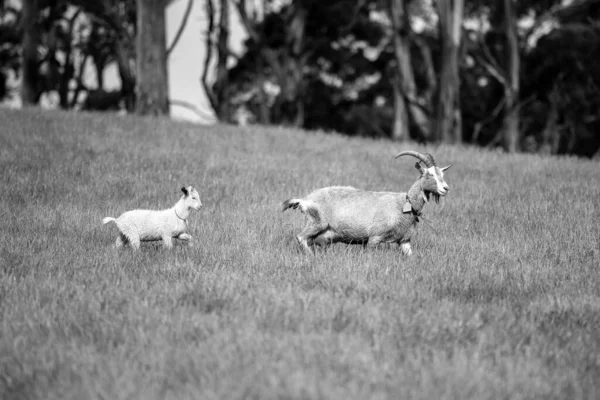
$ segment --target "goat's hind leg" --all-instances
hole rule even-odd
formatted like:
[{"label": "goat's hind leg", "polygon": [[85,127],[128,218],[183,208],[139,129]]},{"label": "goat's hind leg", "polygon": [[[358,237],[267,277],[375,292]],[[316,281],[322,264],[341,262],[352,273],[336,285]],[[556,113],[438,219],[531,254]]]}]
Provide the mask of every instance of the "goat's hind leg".
[{"label": "goat's hind leg", "polygon": [[300,234],[296,236],[298,241],[305,251],[306,251],[310,254],[314,255],[314,251],[308,242],[309,240],[313,241],[320,233],[327,229],[327,226],[322,226],[313,222],[314,221],[309,221],[305,227]]},{"label": "goat's hind leg", "polygon": [[365,246],[371,248],[376,246],[380,243],[382,242],[383,238],[380,236],[373,236],[369,238]]},{"label": "goat's hind leg", "polygon": [[128,243],[129,242],[127,238],[124,234],[120,233],[119,234],[116,239],[115,243],[115,247],[118,249],[122,247]]},{"label": "goat's hind leg", "polygon": [[133,235],[127,238],[133,250],[137,251],[140,249],[141,243],[141,239],[137,236]]},{"label": "goat's hind leg", "polygon": [[334,242],[337,237],[337,233],[330,228],[323,231],[320,233],[315,237],[312,240],[313,245],[324,246],[331,245],[329,244],[335,243]]}]

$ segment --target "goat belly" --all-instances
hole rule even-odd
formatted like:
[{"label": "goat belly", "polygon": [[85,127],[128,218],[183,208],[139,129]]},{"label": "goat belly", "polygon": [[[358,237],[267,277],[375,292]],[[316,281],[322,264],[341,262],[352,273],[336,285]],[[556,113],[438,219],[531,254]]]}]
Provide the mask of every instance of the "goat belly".
[{"label": "goat belly", "polygon": [[154,232],[147,232],[141,235],[140,236],[140,240],[143,241],[157,241],[162,239],[162,237],[158,234]]},{"label": "goat belly", "polygon": [[344,242],[365,241],[369,239],[369,233],[367,228],[359,225],[345,224],[340,224],[336,227],[333,227],[339,236],[339,241]]}]

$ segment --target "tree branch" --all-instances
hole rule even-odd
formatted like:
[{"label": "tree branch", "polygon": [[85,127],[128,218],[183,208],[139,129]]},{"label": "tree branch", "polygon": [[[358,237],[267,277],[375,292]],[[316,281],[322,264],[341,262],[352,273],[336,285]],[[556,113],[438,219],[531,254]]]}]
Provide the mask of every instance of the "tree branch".
[{"label": "tree branch", "polygon": [[182,21],[174,38],[171,44],[167,48],[166,53],[167,59],[170,54],[180,39],[186,26],[194,4],[194,0],[188,0],[188,2]]},{"label": "tree branch", "polygon": [[87,89],[84,83],[83,82],[83,75],[85,71],[88,58],[89,58],[89,54],[85,54],[85,55],[81,63],[78,75],[76,79],[77,86],[75,90],[72,98],[70,104],[70,108],[72,108],[76,105],[78,96],[82,89]]},{"label": "tree branch", "polygon": [[210,65],[212,59],[213,45],[211,37],[215,29],[214,16],[214,7],[213,0],[206,0],[206,10],[208,21],[208,25],[205,45],[206,53],[203,70],[201,78],[201,82],[205,90],[205,92],[213,110],[216,112],[218,104],[214,92],[208,82],[208,73]]},{"label": "tree branch", "polygon": [[74,74],[74,69],[72,59],[73,45],[72,47],[73,37],[73,32],[76,20],[82,12],[82,8],[78,8],[71,18],[68,21],[68,34],[65,40],[66,41],[64,50],[65,54],[65,59],[62,74],[59,79],[59,89],[60,103],[62,108],[68,108],[70,104],[68,99],[69,91],[69,86]]},{"label": "tree branch", "polygon": [[507,86],[507,80],[503,72],[482,57],[478,56],[475,56],[475,57],[490,75],[497,79],[503,86]]},{"label": "tree branch", "polygon": [[249,35],[255,42],[258,42],[260,34],[256,30],[251,20],[246,11],[246,4],[245,0],[239,0],[231,2],[236,6],[241,21]]},{"label": "tree branch", "polygon": [[[501,130],[499,130],[494,137],[485,147],[491,147],[501,142],[502,141],[504,132]],[[529,102],[533,101],[533,96],[531,96],[526,99],[520,102],[516,102],[510,110],[517,110],[525,106]],[[482,121],[488,121],[496,117],[499,112],[501,108],[506,102],[506,98],[504,95],[494,112],[492,118],[486,119]]]},{"label": "tree branch", "polygon": [[346,34],[355,26],[358,19],[358,16],[361,9],[366,3],[366,0],[359,0],[356,4],[353,12],[352,17],[349,23],[344,26],[340,28],[341,35],[345,35]]},{"label": "tree branch", "polygon": [[202,119],[213,120],[215,119],[214,116],[206,112],[200,108],[189,102],[184,100],[172,99],[169,100],[170,105],[173,105],[182,107],[194,112],[196,115]]},{"label": "tree branch", "polygon": [[428,87],[426,96],[428,101],[431,101],[432,94],[435,90],[437,85],[437,81],[436,74],[430,47],[423,38],[418,35],[412,35],[413,43],[418,47],[423,63],[425,64]]},{"label": "tree branch", "polygon": [[497,105],[494,109],[491,115],[484,119],[474,124],[474,132],[471,141],[473,142],[477,140],[480,132],[483,126],[493,120],[498,116],[504,105],[507,99],[503,96]]},{"label": "tree branch", "polygon": [[129,32],[120,25],[118,16],[111,15],[108,11],[104,10],[98,10],[90,9],[88,3],[82,0],[80,7],[89,15],[90,19],[106,27],[116,33],[117,37],[124,36],[130,43],[134,43],[134,39]]},{"label": "tree branch", "polygon": [[530,36],[543,24],[552,18],[565,19],[574,14],[582,10],[590,4],[596,3],[600,0],[582,0],[580,1],[574,1],[569,5],[558,4],[552,7],[548,10],[542,13],[536,18],[534,18],[534,24],[530,28],[526,30],[523,37],[526,42]]}]

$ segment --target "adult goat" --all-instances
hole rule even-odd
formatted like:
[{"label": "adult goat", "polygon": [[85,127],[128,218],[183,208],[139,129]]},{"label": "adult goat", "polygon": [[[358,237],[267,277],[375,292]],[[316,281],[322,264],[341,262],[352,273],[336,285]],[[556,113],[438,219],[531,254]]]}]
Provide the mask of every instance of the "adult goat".
[{"label": "adult goat", "polygon": [[424,205],[432,198],[439,202],[439,197],[447,195],[450,189],[444,178],[444,173],[450,166],[438,168],[432,155],[428,153],[423,154],[415,151],[402,151],[396,157],[410,155],[420,160],[414,165],[420,172],[420,176],[407,192],[377,192],[361,190],[351,187],[334,186],[319,189],[302,198],[289,199],[283,202],[283,211],[289,208],[301,210],[307,216],[307,225],[296,238],[305,250],[314,255],[312,247],[316,245],[325,245],[338,242],[347,243],[365,243],[369,246],[374,246],[380,243],[399,243],[403,254],[412,255],[411,240]]}]

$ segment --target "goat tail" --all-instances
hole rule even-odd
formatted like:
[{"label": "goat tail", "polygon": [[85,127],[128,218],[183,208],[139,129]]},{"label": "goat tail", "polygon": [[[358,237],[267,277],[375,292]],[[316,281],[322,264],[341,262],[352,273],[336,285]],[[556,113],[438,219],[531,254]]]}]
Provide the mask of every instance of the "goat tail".
[{"label": "goat tail", "polygon": [[294,209],[300,209],[302,213],[304,213],[310,217],[317,222],[321,220],[319,213],[319,207],[313,202],[309,200],[303,199],[288,199],[282,203],[283,211],[289,208]]},{"label": "goat tail", "polygon": [[110,217],[106,217],[102,219],[102,223],[105,224],[109,223],[110,222],[116,221],[116,218]]},{"label": "goat tail", "polygon": [[285,200],[282,204],[282,211],[284,211],[288,209],[288,208],[295,209],[301,208],[301,199],[287,199],[289,200]]}]

